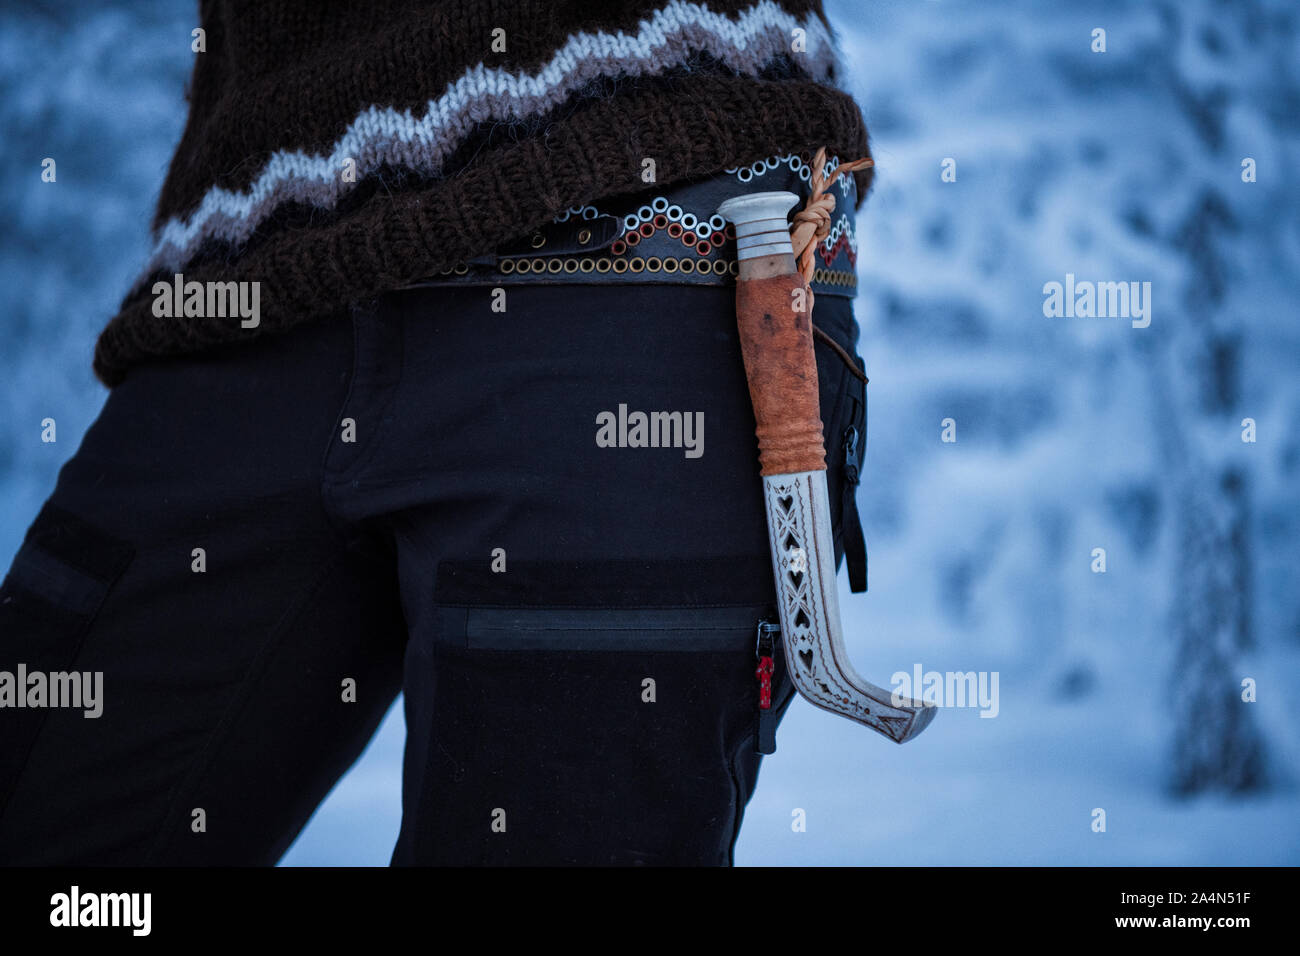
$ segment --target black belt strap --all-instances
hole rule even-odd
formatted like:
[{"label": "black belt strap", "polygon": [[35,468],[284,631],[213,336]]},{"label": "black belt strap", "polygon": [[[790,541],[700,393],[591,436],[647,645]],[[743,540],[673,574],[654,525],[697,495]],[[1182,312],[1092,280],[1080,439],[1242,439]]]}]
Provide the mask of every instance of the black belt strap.
[{"label": "black belt strap", "polygon": [[856,493],[860,479],[857,460],[857,444],[859,438],[856,426],[850,426],[845,437],[845,481],[843,486],[842,507],[843,545],[851,591],[856,594],[867,591],[867,557],[864,535],[856,502]]}]

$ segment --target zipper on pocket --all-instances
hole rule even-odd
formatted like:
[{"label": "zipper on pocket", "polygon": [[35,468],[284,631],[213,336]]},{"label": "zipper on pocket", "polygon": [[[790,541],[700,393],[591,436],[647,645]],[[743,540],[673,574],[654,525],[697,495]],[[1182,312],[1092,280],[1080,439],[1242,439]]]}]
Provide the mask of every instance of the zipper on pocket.
[{"label": "zipper on pocket", "polygon": [[761,754],[770,754],[775,752],[776,713],[772,706],[772,679],[774,671],[775,634],[780,634],[780,626],[761,619],[757,626],[757,635],[755,653],[757,664],[755,674],[758,681],[758,725],[756,741],[756,751]]}]

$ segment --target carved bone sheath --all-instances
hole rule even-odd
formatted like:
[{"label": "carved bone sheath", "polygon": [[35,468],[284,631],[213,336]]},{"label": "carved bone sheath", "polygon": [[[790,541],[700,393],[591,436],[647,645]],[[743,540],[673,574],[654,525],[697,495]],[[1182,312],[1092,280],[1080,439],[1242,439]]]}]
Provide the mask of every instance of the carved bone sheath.
[{"label": "carved bone sheath", "polygon": [[936,710],[912,699],[893,701],[891,693],[859,677],[849,663],[840,626],[831,519],[808,291],[795,266],[785,214],[798,198],[790,193],[757,193],[726,201],[717,211],[736,225],[739,274],[737,289],[738,330],[755,417],[771,553],[786,663],[796,688],[811,704],[860,722],[901,744],[917,735],[931,722]]}]

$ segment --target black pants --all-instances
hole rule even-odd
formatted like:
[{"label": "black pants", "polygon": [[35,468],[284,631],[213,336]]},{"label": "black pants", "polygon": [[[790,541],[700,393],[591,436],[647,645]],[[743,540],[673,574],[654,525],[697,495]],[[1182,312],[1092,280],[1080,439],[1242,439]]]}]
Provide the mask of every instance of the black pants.
[{"label": "black pants", "polygon": [[[399,690],[405,691],[407,729],[401,830],[393,863],[727,863],[758,772],[755,624],[776,617],[751,411],[736,336],[733,292],[728,288],[630,285],[513,287],[505,313],[492,312],[490,288],[420,289],[394,293],[339,318],[243,346],[138,368],[112,394],[30,530],[0,593],[0,671],[103,672],[102,716],[67,707],[0,708],[0,860],[6,863],[273,864],[364,746]],[[703,413],[702,455],[684,447],[598,447],[598,415],[633,411]],[[839,501],[846,429],[864,426],[865,392],[830,349],[817,344],[832,498]],[[815,321],[851,352],[857,340],[849,299],[820,296]],[[783,711],[793,693],[778,654],[776,706]]]}]

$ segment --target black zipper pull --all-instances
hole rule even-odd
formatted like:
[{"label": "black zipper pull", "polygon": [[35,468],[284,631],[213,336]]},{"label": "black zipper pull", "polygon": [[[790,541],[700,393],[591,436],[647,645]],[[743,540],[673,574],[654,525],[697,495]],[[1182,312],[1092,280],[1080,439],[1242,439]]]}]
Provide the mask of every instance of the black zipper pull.
[{"label": "black zipper pull", "polygon": [[759,687],[756,751],[761,754],[770,754],[775,752],[776,711],[773,707],[772,680],[775,668],[775,634],[781,633],[779,626],[761,620],[757,626],[756,654],[757,666],[755,672]]}]

